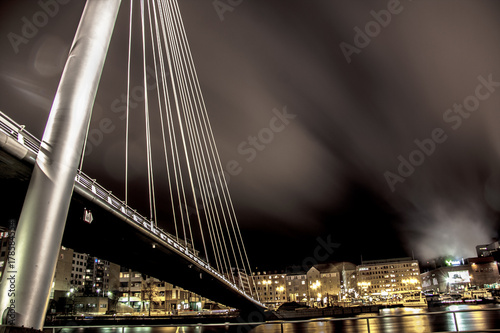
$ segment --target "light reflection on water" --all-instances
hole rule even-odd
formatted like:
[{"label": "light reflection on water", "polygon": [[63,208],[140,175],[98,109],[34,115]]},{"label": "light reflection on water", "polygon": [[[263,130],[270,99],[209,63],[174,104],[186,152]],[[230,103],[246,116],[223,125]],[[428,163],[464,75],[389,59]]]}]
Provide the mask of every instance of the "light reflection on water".
[{"label": "light reflection on water", "polygon": [[[402,308],[382,309],[379,314],[360,314],[355,318],[342,321],[322,321],[318,319],[300,322],[271,323],[255,326],[235,326],[231,325],[158,327],[136,327],[126,328],[124,333],[218,333],[222,332],[233,333],[300,333],[305,332],[316,333],[337,332],[350,333],[367,332],[367,320],[369,320],[370,333],[378,332],[385,333],[413,332],[417,333],[443,331],[456,331],[455,319],[452,313],[431,315],[424,314],[439,311],[450,311],[480,309],[488,307],[500,309],[500,305],[454,305],[446,307],[429,309],[425,308]],[[500,327],[500,311],[485,311],[481,312],[469,312],[455,313],[457,325],[460,331],[465,330],[474,331],[491,329]],[[56,333],[123,333],[121,328],[70,328],[56,331]],[[390,317],[391,315],[413,314],[417,316],[397,317]]]}]

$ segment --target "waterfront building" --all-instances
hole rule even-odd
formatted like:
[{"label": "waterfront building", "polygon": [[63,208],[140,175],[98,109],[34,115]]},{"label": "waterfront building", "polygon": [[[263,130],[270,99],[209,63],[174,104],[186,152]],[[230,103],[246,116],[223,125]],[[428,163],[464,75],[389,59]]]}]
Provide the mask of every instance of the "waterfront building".
[{"label": "waterfront building", "polygon": [[339,296],[341,288],[342,263],[327,263],[325,264],[318,264],[311,267],[307,272],[308,294],[308,298],[310,305],[321,306],[333,305],[334,303],[339,301]]},{"label": "waterfront building", "polygon": [[343,302],[352,300],[353,298],[357,298],[359,295],[357,291],[356,265],[352,263],[348,262],[340,262],[337,266],[341,271],[341,275],[339,300]]},{"label": "waterfront building", "polygon": [[443,293],[461,293],[467,289],[474,288],[482,288],[493,285],[497,286],[500,278],[497,261],[492,257],[478,257],[465,259],[463,265],[460,260],[453,264],[453,261],[449,261],[449,265],[442,266],[428,271],[421,274],[422,286],[422,290],[426,292]]},{"label": "waterfront building", "polygon": [[467,263],[466,265],[446,266],[439,267],[423,273],[421,274],[422,290],[427,293],[458,293],[464,290],[470,286],[471,278],[470,267]]},{"label": "waterfront building", "polygon": [[472,278],[470,284],[478,288],[483,288],[489,285],[498,285],[500,281],[499,271],[497,262],[492,256],[488,257],[469,258],[468,261],[470,265],[470,269]]},{"label": "waterfront building", "polygon": [[378,299],[390,297],[390,295],[407,291],[421,290],[421,285],[420,270],[418,261],[410,258],[397,258],[393,259],[362,261],[362,264],[356,267],[357,284],[358,292],[361,297]]},{"label": "waterfront building", "polygon": [[300,303],[301,304],[306,305],[308,300],[308,289],[307,276],[306,272],[302,271],[297,271],[295,272],[288,272],[285,277],[287,293],[287,301]]},{"label": "waterfront building", "polygon": [[194,293],[180,287],[147,275],[134,271],[122,268],[120,275],[120,296],[119,301],[121,305],[117,308],[119,312],[135,312],[146,311],[151,307],[152,311],[174,314],[180,311],[201,311],[208,302],[206,299]]},{"label": "waterfront building", "polygon": [[85,270],[85,279],[83,287],[84,295],[93,296],[101,296],[106,297],[108,293],[119,289],[119,278],[120,266],[111,262],[91,256],[87,256],[87,262]]},{"label": "waterfront building", "polygon": [[265,304],[271,308],[276,308],[283,303],[287,301],[286,276],[284,271],[279,272],[277,271],[264,271],[260,272],[254,272],[253,280],[254,284],[254,289],[259,295],[260,301]]},{"label": "waterfront building", "polygon": [[57,301],[60,297],[89,296],[99,296],[107,298],[112,292],[118,290],[119,284],[119,274],[120,266],[105,260],[100,259],[86,254],[76,252],[72,249],[62,246],[59,253],[57,264],[52,286],[50,298]]},{"label": "waterfront building", "polygon": [[75,315],[76,314],[106,314],[109,309],[109,302],[108,297],[96,296],[79,296],[74,298],[73,305]]},{"label": "waterfront building", "polygon": [[62,297],[67,297],[69,292],[71,294],[72,287],[71,280],[72,262],[73,254],[73,250],[62,246],[59,252],[58,261],[57,260],[56,270],[54,275],[50,298],[56,300]]},{"label": "waterfront building", "polygon": [[76,289],[83,290],[85,285],[85,278],[87,266],[88,258],[88,254],[79,253],[77,252],[73,252],[72,266],[71,271],[71,285]]}]

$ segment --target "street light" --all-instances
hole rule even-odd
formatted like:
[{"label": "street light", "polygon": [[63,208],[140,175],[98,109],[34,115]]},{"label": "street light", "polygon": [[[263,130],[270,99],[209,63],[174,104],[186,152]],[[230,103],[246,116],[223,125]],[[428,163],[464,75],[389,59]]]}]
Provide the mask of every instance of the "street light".
[{"label": "street light", "polygon": [[367,290],[371,285],[371,282],[358,282],[357,284],[360,289],[360,295],[361,293],[363,297],[366,297],[368,295]]},{"label": "street light", "polygon": [[268,290],[267,285],[271,284],[272,282],[268,280],[265,280],[262,282],[264,286],[264,291],[266,295],[266,299],[267,297],[267,292]]},{"label": "street light", "polygon": [[[310,288],[314,290],[314,293],[316,293],[316,289],[318,289],[321,285],[321,284],[317,279],[316,282],[311,285]],[[311,298],[309,295],[309,299],[311,300]],[[313,305],[312,303],[311,305]]]}]

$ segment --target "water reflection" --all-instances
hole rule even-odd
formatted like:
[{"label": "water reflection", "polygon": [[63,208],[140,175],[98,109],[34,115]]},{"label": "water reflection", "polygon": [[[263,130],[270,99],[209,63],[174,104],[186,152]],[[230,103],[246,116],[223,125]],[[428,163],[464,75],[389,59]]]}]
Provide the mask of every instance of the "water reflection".
[{"label": "water reflection", "polygon": [[[425,314],[427,309],[421,308],[394,308],[392,309],[383,309],[379,312],[381,316],[388,316],[386,317],[370,319],[370,332],[416,332],[414,333],[428,332],[432,331],[431,327],[432,327],[429,316],[418,314]],[[415,315],[417,316],[397,317],[388,317],[395,315]]]},{"label": "water reflection", "polygon": [[[500,309],[499,305],[454,305],[449,307],[427,309],[423,308],[404,308],[382,309],[379,314],[360,314],[359,316],[344,320],[339,320],[332,318],[317,319],[300,322],[273,322],[265,324],[252,326],[248,325],[237,326],[233,325],[216,325],[164,327],[157,326],[147,327],[133,327],[127,328],[122,332],[122,328],[64,328],[56,333],[213,333],[225,332],[230,333],[297,333],[306,332],[315,333],[338,332],[349,333],[368,332],[372,333],[377,332],[389,333],[410,332],[420,333],[424,332],[457,331],[456,324],[460,331],[473,331],[488,330],[500,327],[500,311],[462,312],[454,313],[438,313],[431,316],[432,312],[468,310],[490,308]],[[394,315],[413,315],[409,316],[394,317]],[[46,330],[46,333],[51,333],[51,330]]]}]

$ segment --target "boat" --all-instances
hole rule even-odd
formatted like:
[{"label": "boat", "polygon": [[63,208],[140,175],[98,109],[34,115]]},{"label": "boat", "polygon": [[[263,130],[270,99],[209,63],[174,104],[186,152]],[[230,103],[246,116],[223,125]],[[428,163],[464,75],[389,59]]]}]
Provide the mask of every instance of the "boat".
[{"label": "boat", "polygon": [[470,289],[472,290],[468,290],[464,291],[462,299],[464,302],[471,303],[490,303],[495,301],[495,299],[492,294],[491,292],[486,289]]},{"label": "boat", "polygon": [[399,291],[391,293],[392,297],[385,301],[386,307],[426,307],[428,306],[426,297],[422,293],[421,291],[417,290],[411,291]]},{"label": "boat", "polygon": [[278,319],[304,319],[326,317],[343,317],[354,316],[363,313],[378,313],[380,308],[378,305],[362,305],[343,307],[338,306],[321,308],[313,308],[301,306],[297,306],[294,304],[286,303],[275,311],[274,314]]},{"label": "boat", "polygon": [[402,303],[403,307],[427,307],[428,305],[426,300],[425,297],[421,297],[419,298],[414,298],[404,299]]}]

